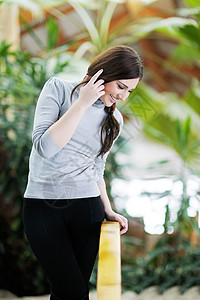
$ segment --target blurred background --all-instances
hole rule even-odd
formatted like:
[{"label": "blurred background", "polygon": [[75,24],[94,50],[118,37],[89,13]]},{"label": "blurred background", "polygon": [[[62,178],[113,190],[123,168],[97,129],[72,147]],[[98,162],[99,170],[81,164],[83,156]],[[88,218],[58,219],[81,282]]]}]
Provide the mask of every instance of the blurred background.
[{"label": "blurred background", "polygon": [[[90,0],[71,1],[53,0],[0,0],[0,289],[9,291],[19,297],[31,295],[49,294],[49,286],[43,271],[34,257],[24,235],[21,212],[28,171],[28,161],[31,148],[31,135],[35,105],[39,94],[45,82],[53,75],[68,80],[78,80],[83,78],[93,57],[110,46],[125,44],[133,47],[141,56],[144,66],[144,79],[125,102],[119,104],[118,109],[122,112],[124,120],[124,129],[108,158],[105,173],[108,192],[114,209],[129,218],[129,231],[121,237],[122,248],[122,290],[140,293],[150,287],[156,286],[158,293],[162,293],[175,286],[183,293],[195,286],[200,287],[200,216],[200,58],[200,0],[194,0]],[[97,261],[89,284],[91,290],[96,288]]]}]

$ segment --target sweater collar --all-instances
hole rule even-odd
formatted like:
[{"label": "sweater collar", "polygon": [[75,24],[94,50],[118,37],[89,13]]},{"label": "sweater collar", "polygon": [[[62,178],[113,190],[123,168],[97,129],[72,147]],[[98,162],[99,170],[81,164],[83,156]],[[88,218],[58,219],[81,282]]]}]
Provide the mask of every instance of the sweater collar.
[{"label": "sweater collar", "polygon": [[97,101],[92,104],[94,106],[100,108],[105,107],[105,105],[101,99],[102,98],[98,98]]}]

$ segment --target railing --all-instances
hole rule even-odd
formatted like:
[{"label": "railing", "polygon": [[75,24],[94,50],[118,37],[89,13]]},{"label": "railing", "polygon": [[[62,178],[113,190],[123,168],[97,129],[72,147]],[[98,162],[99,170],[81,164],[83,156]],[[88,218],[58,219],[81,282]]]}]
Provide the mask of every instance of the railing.
[{"label": "railing", "polygon": [[97,276],[97,296],[98,300],[121,300],[121,253],[120,230],[120,226],[118,222],[106,221],[102,223],[101,229],[99,249],[98,267]]}]

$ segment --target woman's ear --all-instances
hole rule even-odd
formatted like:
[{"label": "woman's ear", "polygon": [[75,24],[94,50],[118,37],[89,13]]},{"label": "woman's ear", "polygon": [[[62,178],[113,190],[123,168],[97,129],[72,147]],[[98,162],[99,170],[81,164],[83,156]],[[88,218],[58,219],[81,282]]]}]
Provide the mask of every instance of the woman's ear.
[{"label": "woman's ear", "polygon": [[84,78],[85,81],[88,77],[87,73]]},{"label": "woman's ear", "polygon": [[88,80],[88,75],[86,74],[82,82],[83,82],[83,86],[84,86],[88,83],[89,79]]}]

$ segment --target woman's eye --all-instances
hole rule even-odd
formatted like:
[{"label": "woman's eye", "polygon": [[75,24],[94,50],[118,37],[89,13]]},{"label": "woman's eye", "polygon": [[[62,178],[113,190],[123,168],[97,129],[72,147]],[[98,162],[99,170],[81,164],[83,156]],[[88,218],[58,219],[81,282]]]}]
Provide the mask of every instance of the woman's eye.
[{"label": "woman's eye", "polygon": [[121,89],[123,89],[123,87],[118,84],[118,87]]}]

